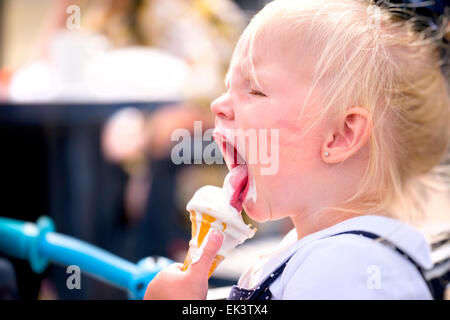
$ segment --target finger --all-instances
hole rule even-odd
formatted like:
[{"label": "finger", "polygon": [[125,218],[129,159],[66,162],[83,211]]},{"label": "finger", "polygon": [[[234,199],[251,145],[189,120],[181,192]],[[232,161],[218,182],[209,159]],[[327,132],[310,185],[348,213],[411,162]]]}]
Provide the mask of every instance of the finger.
[{"label": "finger", "polygon": [[190,268],[190,272],[192,272],[201,276],[208,277],[209,271],[214,259],[221,247],[223,240],[223,236],[221,232],[217,230],[212,230],[208,235],[207,242],[199,259],[196,263],[191,264]]}]

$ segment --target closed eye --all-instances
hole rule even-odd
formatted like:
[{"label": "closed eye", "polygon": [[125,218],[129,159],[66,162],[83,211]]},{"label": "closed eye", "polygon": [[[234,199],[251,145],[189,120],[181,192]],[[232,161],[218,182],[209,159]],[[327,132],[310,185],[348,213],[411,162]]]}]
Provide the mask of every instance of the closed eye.
[{"label": "closed eye", "polygon": [[249,93],[253,95],[262,96],[262,97],[266,97],[267,96],[263,93],[257,90],[252,89]]}]

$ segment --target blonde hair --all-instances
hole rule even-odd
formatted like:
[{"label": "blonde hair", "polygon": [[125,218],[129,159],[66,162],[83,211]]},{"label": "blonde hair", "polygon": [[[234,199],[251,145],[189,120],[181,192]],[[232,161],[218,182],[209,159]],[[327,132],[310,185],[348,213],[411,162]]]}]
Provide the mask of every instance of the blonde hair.
[{"label": "blonde hair", "polygon": [[370,153],[367,169],[355,194],[336,209],[363,214],[384,214],[412,222],[423,217],[428,191],[445,189],[448,185],[445,175],[450,172],[445,163],[450,137],[450,101],[447,81],[441,69],[443,62],[438,45],[438,37],[442,37],[449,30],[441,29],[431,37],[425,31],[419,32],[415,29],[413,20],[400,19],[392,10],[374,5],[373,1],[355,0],[275,0],[264,7],[251,21],[239,40],[235,53],[248,52],[251,75],[258,81],[253,62],[253,48],[264,32],[269,31],[296,35],[290,39],[305,44],[299,63],[310,63],[305,59],[311,59],[315,65],[309,99],[316,88],[325,88],[317,98],[320,107],[308,131],[321,122],[325,115],[333,113],[342,119],[347,108],[356,105],[366,108],[373,116],[374,128],[369,139]]}]

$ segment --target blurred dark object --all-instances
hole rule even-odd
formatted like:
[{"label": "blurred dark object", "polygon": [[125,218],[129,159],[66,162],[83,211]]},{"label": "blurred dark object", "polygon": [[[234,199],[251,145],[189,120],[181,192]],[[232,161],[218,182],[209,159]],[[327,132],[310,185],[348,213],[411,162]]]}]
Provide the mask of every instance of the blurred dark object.
[{"label": "blurred dark object", "polygon": [[155,255],[164,256],[171,255],[170,246],[173,239],[182,238],[184,244],[187,250],[187,242],[189,239],[189,233],[180,234],[180,224],[176,219],[181,216],[177,210],[175,202],[175,177],[180,166],[174,165],[170,158],[163,159],[156,159],[151,162],[153,175],[152,177],[153,185],[147,201],[144,217],[137,227],[137,234],[135,254],[138,260],[150,255]]},{"label": "blurred dark object", "polygon": [[[48,208],[47,159],[47,149],[45,141],[45,128],[34,125],[19,127],[12,124],[3,122],[3,107],[0,105],[0,145],[2,157],[0,158],[1,182],[0,186],[1,204],[1,215],[34,222],[42,214],[48,212]],[[39,289],[39,284],[42,276],[33,273],[27,262],[11,259],[17,275],[18,290],[21,299],[32,300],[36,299]]]},{"label": "blurred dark object", "polygon": [[[92,243],[127,259],[135,261],[133,251],[130,245],[132,236],[123,220],[123,189],[126,179],[126,174],[121,168],[106,161],[101,153],[100,140],[102,125],[111,114],[124,107],[133,106],[149,113],[164,104],[163,102],[145,103],[130,103],[113,104],[0,104],[0,146],[2,153],[0,164],[2,181],[1,186],[2,206],[1,215],[21,220],[34,221],[43,214],[47,214],[53,218],[57,229],[64,233]],[[40,283],[43,277],[51,276],[58,290],[58,296],[62,299],[77,299],[126,298],[123,292],[83,276],[81,280],[82,290],[68,290],[66,286],[67,273],[64,268],[53,266],[42,275],[35,275],[26,262],[12,260],[17,275],[19,298],[33,300],[37,298]]]},{"label": "blurred dark object", "polygon": [[0,258],[0,300],[14,300],[18,299],[18,295],[17,288],[15,273],[12,265],[7,259]]},{"label": "blurred dark object", "polygon": [[263,8],[265,4],[266,4],[271,1],[269,0],[234,0],[234,1],[239,7],[245,11],[250,12],[248,13],[253,12],[255,13]]},{"label": "blurred dark object", "polygon": [[434,292],[435,299],[440,300],[446,299],[446,300],[450,299],[449,293],[450,287],[450,230],[446,230],[434,235],[430,240],[431,254],[434,265],[432,269],[426,271],[425,275],[428,281],[430,282]]},{"label": "blurred dark object", "polygon": [[433,40],[440,51],[442,63],[441,68],[444,75],[450,84],[450,0],[435,0],[431,1],[425,0],[373,0],[377,5],[387,8],[399,18],[412,21],[417,32],[421,32],[426,37]]},{"label": "blurred dark object", "polygon": [[424,31],[428,32],[429,36],[437,36],[442,33],[441,37],[444,43],[448,45],[449,38],[446,39],[446,30],[448,26],[450,15],[450,1],[446,0],[436,0],[432,1],[424,0],[375,0],[375,4],[388,8],[399,17],[406,19],[410,19],[414,22],[416,29],[420,32]]}]

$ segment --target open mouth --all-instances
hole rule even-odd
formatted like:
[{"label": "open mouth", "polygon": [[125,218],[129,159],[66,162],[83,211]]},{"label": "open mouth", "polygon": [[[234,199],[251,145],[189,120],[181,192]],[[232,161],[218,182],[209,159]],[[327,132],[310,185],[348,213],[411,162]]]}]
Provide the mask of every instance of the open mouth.
[{"label": "open mouth", "polygon": [[236,148],[234,144],[223,135],[216,133],[214,135],[214,139],[221,148],[222,153],[230,171],[228,180],[233,190],[230,200],[230,205],[234,207],[238,212],[242,212],[242,207],[249,188],[249,184],[248,167],[244,159]]}]

